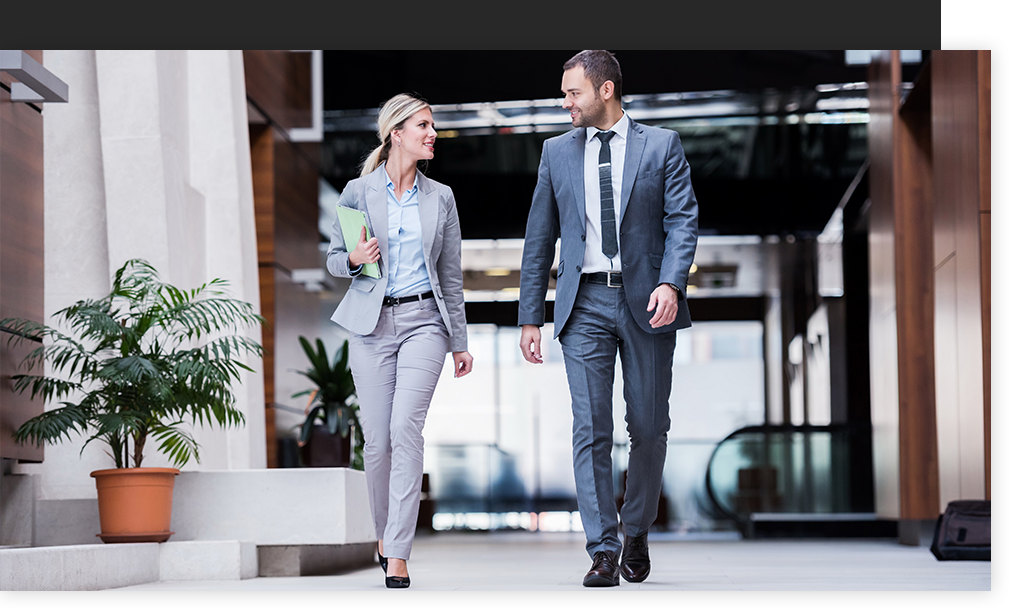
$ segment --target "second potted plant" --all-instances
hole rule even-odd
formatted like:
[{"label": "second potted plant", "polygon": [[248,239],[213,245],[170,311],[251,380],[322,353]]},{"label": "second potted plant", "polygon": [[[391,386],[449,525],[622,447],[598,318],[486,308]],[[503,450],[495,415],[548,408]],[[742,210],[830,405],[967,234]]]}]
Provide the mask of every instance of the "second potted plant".
[{"label": "second potted plant", "polygon": [[[300,336],[299,341],[311,365],[306,371],[297,371],[314,382],[317,388],[296,393],[292,397],[311,395],[299,439],[303,464],[310,466],[348,466],[363,471],[363,452],[364,440],[358,416],[359,408],[356,398],[356,389],[348,362],[349,350],[346,340],[330,362],[322,339],[316,339],[316,350],[305,337]],[[353,459],[349,459],[350,429],[354,432]]]}]

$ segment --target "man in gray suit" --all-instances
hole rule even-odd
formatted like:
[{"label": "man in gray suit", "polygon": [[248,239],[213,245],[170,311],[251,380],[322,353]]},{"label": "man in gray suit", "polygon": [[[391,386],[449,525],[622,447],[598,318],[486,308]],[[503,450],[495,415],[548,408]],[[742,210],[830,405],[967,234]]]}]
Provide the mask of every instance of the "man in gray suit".
[{"label": "man in gray suit", "polygon": [[[531,363],[542,363],[540,326],[545,322],[545,300],[557,238],[561,239],[554,312],[555,336],[561,343],[572,401],[574,470],[578,504],[592,566],[582,581],[584,586],[616,586],[621,575],[629,582],[643,582],[651,570],[646,535],[656,518],[665,456],[676,330],[691,326],[684,293],[697,242],[697,206],[690,180],[690,172],[677,132],[635,123],[621,109],[622,77],[617,59],[608,51],[582,51],[563,65],[562,92],[575,129],[545,141],[527,226],[521,271],[519,314],[522,356]],[[626,543],[619,540],[611,458],[613,425],[612,398],[616,353],[620,352],[630,447],[625,497],[620,513]]]}]

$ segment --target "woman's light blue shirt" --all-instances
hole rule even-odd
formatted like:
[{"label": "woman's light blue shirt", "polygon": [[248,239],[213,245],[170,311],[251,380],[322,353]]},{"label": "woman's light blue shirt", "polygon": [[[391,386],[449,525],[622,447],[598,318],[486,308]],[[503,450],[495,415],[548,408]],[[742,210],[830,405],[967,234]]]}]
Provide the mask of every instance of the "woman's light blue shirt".
[{"label": "woman's light blue shirt", "polygon": [[388,281],[385,295],[395,297],[419,294],[431,290],[430,278],[424,260],[418,192],[418,185],[416,175],[412,188],[403,193],[402,201],[396,199],[394,184],[383,164],[386,179],[389,222],[387,259]]}]

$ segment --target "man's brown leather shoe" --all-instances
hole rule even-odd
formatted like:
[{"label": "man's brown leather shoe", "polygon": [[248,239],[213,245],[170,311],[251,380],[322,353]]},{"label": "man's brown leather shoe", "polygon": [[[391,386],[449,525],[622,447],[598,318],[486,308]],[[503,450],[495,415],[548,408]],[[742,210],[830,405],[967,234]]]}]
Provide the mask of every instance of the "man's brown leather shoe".
[{"label": "man's brown leather shoe", "polygon": [[594,553],[592,566],[586,575],[583,580],[583,586],[590,587],[607,587],[619,585],[619,576],[617,570],[617,562],[615,553],[604,551]]},{"label": "man's brown leather shoe", "polygon": [[621,576],[629,582],[637,583],[645,580],[650,572],[650,562],[648,554],[647,532],[637,537],[626,538],[624,543],[619,571]]}]

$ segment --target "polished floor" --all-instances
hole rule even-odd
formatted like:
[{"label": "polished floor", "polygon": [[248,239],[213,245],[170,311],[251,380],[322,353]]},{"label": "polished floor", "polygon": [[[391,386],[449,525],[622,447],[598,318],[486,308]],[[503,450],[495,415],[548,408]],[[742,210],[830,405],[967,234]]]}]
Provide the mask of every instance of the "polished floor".
[{"label": "polished floor", "polygon": [[[411,591],[460,592],[503,591],[516,592],[625,593],[629,591],[681,592],[689,591],[991,591],[992,573],[991,562],[937,561],[925,546],[909,547],[888,539],[816,539],[728,540],[658,536],[651,541],[652,574],[644,583],[630,584],[624,581],[616,588],[582,588],[581,580],[590,563],[583,549],[582,533],[440,533],[417,538],[409,565],[412,582]],[[129,591],[196,591],[381,592],[385,594],[409,594],[409,591],[385,590],[382,570],[376,565],[335,575],[292,578],[260,578],[238,581],[169,581],[120,588]],[[989,595],[982,596],[979,604],[986,607]]]}]

